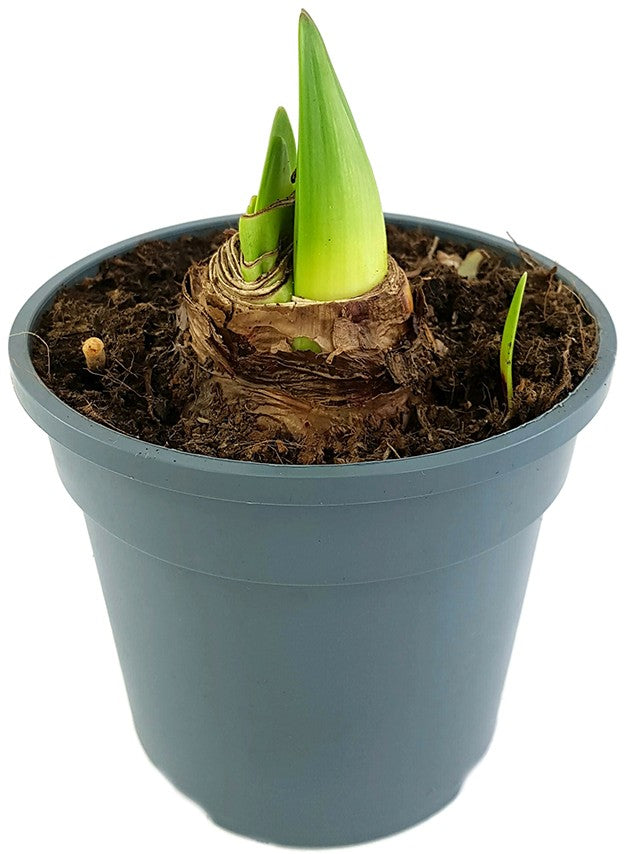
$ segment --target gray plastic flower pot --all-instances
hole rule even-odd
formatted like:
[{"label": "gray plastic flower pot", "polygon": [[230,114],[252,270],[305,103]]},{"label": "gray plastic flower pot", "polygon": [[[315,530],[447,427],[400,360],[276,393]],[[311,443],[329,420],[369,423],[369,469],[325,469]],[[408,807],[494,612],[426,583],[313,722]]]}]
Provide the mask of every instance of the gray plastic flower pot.
[{"label": "gray plastic flower pot", "polygon": [[[154,764],[219,825],[257,839],[298,846],[328,846],[355,843],[390,834],[425,819],[452,800],[491,739],[541,518],[565,480],[576,435],[595,414],[605,397],[616,349],[612,319],[594,293],[561,267],[558,275],[578,292],[600,325],[599,356],[589,375],[564,402],[530,423],[479,443],[415,458],[334,466],[286,466],[220,460],[154,446],[90,421],[61,402],[36,376],[30,357],[31,335],[12,334],[10,354],[16,392],[27,413],[48,433],[62,482],[85,513],[138,736]],[[233,217],[185,224],[139,236],[93,254],[54,277],[27,302],[15,321],[13,333],[32,331],[58,291],[93,273],[103,259],[124,253],[143,240],[206,232],[235,222]],[[452,225],[391,215],[388,220],[473,246],[487,245],[516,261],[515,248],[507,241]]]}]

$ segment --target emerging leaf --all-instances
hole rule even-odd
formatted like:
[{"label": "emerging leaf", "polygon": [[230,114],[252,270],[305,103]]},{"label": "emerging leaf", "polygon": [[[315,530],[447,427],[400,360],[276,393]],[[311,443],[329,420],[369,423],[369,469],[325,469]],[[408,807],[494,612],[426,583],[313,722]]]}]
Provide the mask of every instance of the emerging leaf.
[{"label": "emerging leaf", "polygon": [[292,339],[292,349],[295,351],[310,351],[318,354],[322,352],[321,346],[313,339],[305,336],[298,336]]},{"label": "emerging leaf", "polygon": [[320,34],[311,18],[303,10],[299,24],[299,128],[294,241],[294,265],[295,293],[303,298],[326,301],[352,298],[371,291],[387,274],[387,246],[381,202],[371,166],[347,102]]},{"label": "emerging leaf", "polygon": [[521,277],[515,290],[508,312],[504,327],[500,350],[500,371],[507,401],[508,415],[512,412],[513,400],[512,361],[517,329],[522,302],[527,279],[527,271]]},{"label": "emerging leaf", "polygon": [[255,211],[260,211],[278,201],[289,197],[293,192],[294,188],[291,178],[292,174],[296,167],[296,145],[294,136],[288,116],[284,108],[279,107],[275,115],[271,131],[268,149],[261,179],[260,187],[256,202]]},{"label": "emerging leaf", "polygon": [[[281,243],[290,243],[292,239],[294,205],[292,176],[296,163],[296,149],[294,136],[286,112],[281,106],[276,113],[272,127],[259,192],[251,200],[246,213],[239,220],[239,234],[242,258],[241,269],[245,282],[255,282],[259,277],[273,268],[277,260]],[[292,294],[292,286],[289,282],[282,290],[275,293],[273,302],[281,302],[290,299]]]}]

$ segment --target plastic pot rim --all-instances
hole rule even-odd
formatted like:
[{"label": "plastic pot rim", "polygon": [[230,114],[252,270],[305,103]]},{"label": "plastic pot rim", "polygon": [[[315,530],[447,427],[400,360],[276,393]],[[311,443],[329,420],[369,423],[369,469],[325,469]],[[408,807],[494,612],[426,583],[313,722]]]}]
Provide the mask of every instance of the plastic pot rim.
[{"label": "plastic pot rim", "polygon": [[[184,223],[148,232],[116,243],[79,260],[51,278],[30,297],[16,316],[8,343],[13,382],[18,398],[32,419],[56,441],[76,453],[109,470],[166,489],[227,500],[275,504],[342,504],[394,500],[446,491],[477,483],[531,462],[573,438],[595,414],[605,396],[616,353],[616,336],[612,319],[598,296],[574,274],[542,255],[498,237],[461,226],[410,216],[386,214],[386,222],[409,229],[419,229],[467,246],[487,246],[512,261],[517,261],[519,248],[545,266],[556,266],[558,278],[577,292],[599,325],[598,357],[589,373],[563,401],[531,421],[481,441],[419,456],[357,463],[301,465],[239,461],[205,456],[151,444],[98,423],[76,411],[51,392],[37,374],[31,361],[32,334],[59,289],[70,286],[95,272],[102,260],[125,253],[146,240],[174,239],[187,234],[203,234],[237,224],[238,215],[211,218]],[[233,492],[227,484],[236,478],[248,478],[252,496],[242,498],[242,488]],[[336,483],[334,500],[326,500],[326,483],[332,479]]]}]

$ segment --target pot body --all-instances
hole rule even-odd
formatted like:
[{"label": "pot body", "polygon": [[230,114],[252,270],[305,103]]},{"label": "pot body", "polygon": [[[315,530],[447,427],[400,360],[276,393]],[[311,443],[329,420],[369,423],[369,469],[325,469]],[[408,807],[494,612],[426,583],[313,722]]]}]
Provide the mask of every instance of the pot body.
[{"label": "pot body", "polygon": [[[149,757],[177,787],[201,805],[218,824],[255,838],[288,845],[321,846],[355,843],[389,834],[422,820],[449,802],[490,743],[542,514],[558,492],[567,473],[576,434],[595,413],[605,396],[615,350],[614,330],[604,307],[583,284],[561,269],[560,275],[578,290],[600,324],[600,353],[594,369],[574,393],[542,418],[481,443],[412,459],[339,466],[284,466],[216,460],[151,446],[89,421],[60,402],[34,375],[25,335],[10,339],[14,384],[25,409],[49,433],[57,467],[66,488],[85,513],[136,728]],[[233,220],[213,220],[168,229],[111,247],[61,273],[32,298],[17,318],[13,332],[33,330],[56,290],[88,275],[103,258],[126,251],[141,240],[223,227]],[[393,217],[393,221],[473,245],[487,244],[513,258],[514,249],[503,240],[437,223]]]}]

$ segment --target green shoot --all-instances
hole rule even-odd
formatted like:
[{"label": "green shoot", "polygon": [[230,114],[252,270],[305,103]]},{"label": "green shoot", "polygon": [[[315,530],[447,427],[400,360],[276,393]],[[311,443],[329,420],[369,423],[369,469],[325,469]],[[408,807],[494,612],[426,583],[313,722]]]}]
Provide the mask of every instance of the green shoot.
[{"label": "green shoot", "polygon": [[314,340],[306,336],[298,336],[292,339],[292,349],[295,351],[310,351],[318,354],[322,352],[321,346]]},{"label": "green shoot", "polygon": [[291,178],[296,166],[296,145],[294,136],[288,116],[284,108],[279,107],[275,115],[270,136],[269,144],[256,203],[255,212],[261,211],[277,201],[288,198],[293,192],[294,188]]},{"label": "green shoot", "polygon": [[299,134],[295,212],[294,257],[295,293],[303,298],[326,301],[354,298],[369,291],[385,277],[387,272],[387,246],[381,202],[371,166],[350,110],[319,32],[308,14],[302,11],[299,23]]},{"label": "green shoot", "polygon": [[[254,282],[273,268],[277,260],[281,244],[291,243],[293,231],[293,195],[294,186],[291,179],[296,165],[296,149],[294,137],[286,111],[282,107],[277,110],[272,127],[258,195],[252,197],[246,213],[239,220],[239,235],[241,250],[241,270],[245,282]],[[292,285],[289,281],[281,290],[274,293],[273,302],[283,302],[289,300],[292,294]]]},{"label": "green shoot", "polygon": [[515,290],[508,312],[504,327],[500,350],[500,371],[507,402],[508,415],[510,415],[513,405],[513,389],[512,366],[513,354],[519,317],[527,278],[527,271],[521,277]]}]

